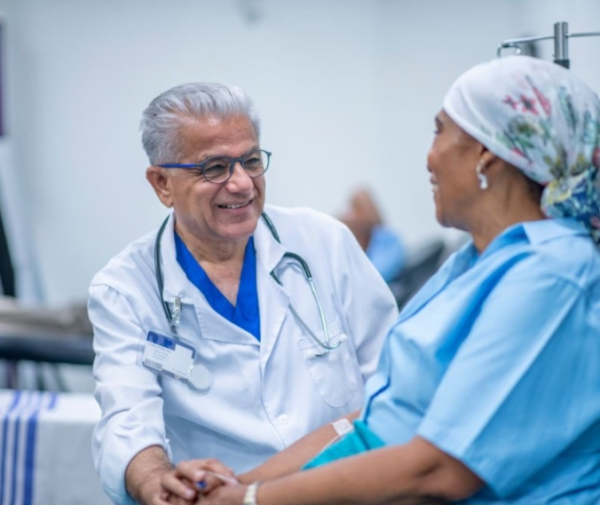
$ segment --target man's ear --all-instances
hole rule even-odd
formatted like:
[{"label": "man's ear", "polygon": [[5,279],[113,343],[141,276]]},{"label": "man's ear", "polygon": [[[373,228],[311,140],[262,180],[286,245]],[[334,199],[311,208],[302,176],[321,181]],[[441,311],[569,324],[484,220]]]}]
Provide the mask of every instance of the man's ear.
[{"label": "man's ear", "polygon": [[160,200],[166,207],[171,208],[173,205],[172,194],[172,190],[169,178],[166,174],[164,169],[154,166],[149,166],[146,171],[146,178],[151,185]]}]

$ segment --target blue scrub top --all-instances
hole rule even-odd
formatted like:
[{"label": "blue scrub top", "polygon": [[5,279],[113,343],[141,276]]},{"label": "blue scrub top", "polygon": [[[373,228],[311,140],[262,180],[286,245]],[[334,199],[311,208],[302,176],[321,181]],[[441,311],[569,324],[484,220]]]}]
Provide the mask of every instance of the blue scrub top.
[{"label": "blue scrub top", "polygon": [[224,318],[253,335],[260,341],[260,320],[256,276],[256,256],[253,237],[250,237],[246,246],[238,293],[235,306],[233,306],[214,284],[200,265],[193,256],[179,235],[175,232],[175,244],[177,260],[187,277],[202,293],[211,307]]},{"label": "blue scrub top", "polygon": [[401,271],[406,261],[406,250],[399,236],[395,231],[385,225],[380,225],[373,228],[369,243],[365,252],[368,257],[387,283],[391,282]]},{"label": "blue scrub top", "polygon": [[548,220],[517,224],[498,236],[479,257],[472,243],[455,253],[406,306],[387,337],[376,374],[367,383],[367,399],[362,420],[387,444],[404,444],[419,435],[464,463],[488,485],[464,504],[600,504],[600,254],[585,228],[572,219]]}]

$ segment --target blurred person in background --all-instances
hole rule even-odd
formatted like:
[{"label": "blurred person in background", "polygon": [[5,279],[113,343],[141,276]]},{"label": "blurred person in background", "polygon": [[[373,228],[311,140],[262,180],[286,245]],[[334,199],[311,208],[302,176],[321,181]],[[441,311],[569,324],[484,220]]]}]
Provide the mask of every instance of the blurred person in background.
[{"label": "blurred person in background", "polygon": [[385,223],[370,192],[364,188],[358,188],[351,196],[348,207],[339,218],[352,232],[372,263],[387,283],[395,279],[402,269],[406,261],[406,250],[398,233]]}]

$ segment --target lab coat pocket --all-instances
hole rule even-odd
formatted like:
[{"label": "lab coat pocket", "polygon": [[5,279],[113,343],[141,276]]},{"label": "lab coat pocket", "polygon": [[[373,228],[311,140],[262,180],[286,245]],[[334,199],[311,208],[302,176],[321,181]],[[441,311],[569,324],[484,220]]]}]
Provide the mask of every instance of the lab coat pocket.
[{"label": "lab coat pocket", "polygon": [[[337,348],[327,351],[310,337],[304,337],[298,340],[306,365],[319,392],[327,404],[334,408],[340,408],[351,402],[358,390],[358,382],[357,377],[359,370],[357,362],[346,334],[342,330],[339,318],[334,324],[330,325],[330,345]],[[319,333],[318,337],[324,342],[324,336]]]}]

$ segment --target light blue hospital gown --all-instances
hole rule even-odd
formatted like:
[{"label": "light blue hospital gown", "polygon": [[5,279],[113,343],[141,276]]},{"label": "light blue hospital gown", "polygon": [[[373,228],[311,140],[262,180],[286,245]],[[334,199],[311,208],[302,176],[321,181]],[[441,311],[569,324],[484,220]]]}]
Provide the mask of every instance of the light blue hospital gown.
[{"label": "light blue hospital gown", "polygon": [[486,486],[465,504],[557,504],[583,505],[600,504],[600,253],[583,226],[571,219],[547,220],[515,225],[496,238],[479,258],[471,243],[452,256],[404,309],[386,341],[377,373],[367,382],[367,400],[362,420],[387,444],[404,444],[417,434],[464,463],[485,481]]}]

